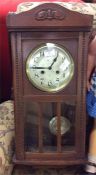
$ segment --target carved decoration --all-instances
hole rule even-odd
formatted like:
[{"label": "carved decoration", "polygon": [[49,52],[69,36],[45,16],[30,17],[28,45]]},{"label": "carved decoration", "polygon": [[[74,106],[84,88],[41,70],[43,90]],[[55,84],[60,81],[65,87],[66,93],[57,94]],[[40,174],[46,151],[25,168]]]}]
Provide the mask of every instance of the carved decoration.
[{"label": "carved decoration", "polygon": [[47,20],[45,19],[51,20],[55,19],[59,20],[63,20],[65,18],[65,14],[64,11],[58,10],[59,9],[54,9],[48,8],[50,9],[43,9],[39,11],[35,14],[35,19],[38,20]]}]

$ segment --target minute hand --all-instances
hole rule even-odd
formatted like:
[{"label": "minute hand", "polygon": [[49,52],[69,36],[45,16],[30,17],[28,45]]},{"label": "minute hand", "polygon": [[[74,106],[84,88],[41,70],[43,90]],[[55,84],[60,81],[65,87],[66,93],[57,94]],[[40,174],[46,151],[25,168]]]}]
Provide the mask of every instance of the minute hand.
[{"label": "minute hand", "polygon": [[32,69],[48,69],[50,67],[29,67]]}]

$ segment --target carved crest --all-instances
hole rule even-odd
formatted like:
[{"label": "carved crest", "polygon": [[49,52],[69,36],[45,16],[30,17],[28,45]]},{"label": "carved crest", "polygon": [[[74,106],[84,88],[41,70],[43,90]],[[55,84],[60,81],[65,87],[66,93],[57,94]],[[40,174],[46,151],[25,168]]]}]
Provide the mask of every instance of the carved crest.
[{"label": "carved crest", "polygon": [[63,20],[65,17],[64,11],[57,9],[53,9],[49,8],[47,9],[43,9],[39,11],[35,14],[35,19],[38,20],[47,20],[45,19],[51,20],[55,19],[59,20]]}]

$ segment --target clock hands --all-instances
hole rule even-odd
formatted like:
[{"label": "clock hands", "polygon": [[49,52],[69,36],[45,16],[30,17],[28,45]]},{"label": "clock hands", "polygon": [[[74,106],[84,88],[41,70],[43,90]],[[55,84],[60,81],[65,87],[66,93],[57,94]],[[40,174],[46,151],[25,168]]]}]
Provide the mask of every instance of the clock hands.
[{"label": "clock hands", "polygon": [[49,70],[51,70],[53,65],[57,60],[58,56],[58,51],[57,54],[55,58],[54,58],[52,63],[49,67]]},{"label": "clock hands", "polygon": [[53,60],[52,64],[48,67],[37,67],[35,66],[29,68],[33,69],[47,69],[51,70],[53,65],[57,60],[58,56],[58,51],[57,54],[55,58]]}]

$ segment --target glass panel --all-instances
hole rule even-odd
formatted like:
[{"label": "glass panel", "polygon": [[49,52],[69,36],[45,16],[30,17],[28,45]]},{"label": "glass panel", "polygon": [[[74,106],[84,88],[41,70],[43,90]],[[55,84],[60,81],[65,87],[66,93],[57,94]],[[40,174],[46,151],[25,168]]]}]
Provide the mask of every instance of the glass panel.
[{"label": "glass panel", "polygon": [[44,120],[43,125],[43,138],[44,152],[53,152],[57,150],[57,137],[54,133],[53,122],[54,118],[56,115],[56,108],[55,103],[46,103],[44,104],[43,105],[43,110],[44,108],[43,113],[43,122]]},{"label": "glass panel", "polygon": [[39,152],[38,151],[38,115],[37,104],[32,102],[27,102],[25,105],[25,113],[26,111],[25,120],[25,131],[24,129],[25,135],[25,151]]},{"label": "glass panel", "polygon": [[[75,143],[75,114],[76,106],[75,102],[71,104],[65,103],[61,103],[60,112],[59,114],[60,116],[61,129],[59,133],[61,132],[61,140],[60,138],[60,134],[58,135],[57,114],[58,110],[57,109],[57,103],[50,103],[52,102],[44,103],[38,103],[32,102],[28,101],[30,102],[26,102],[25,107],[25,114],[26,112],[25,119],[25,151],[38,152],[57,152],[58,150],[58,144],[59,146],[59,150],[60,152],[60,148],[62,152],[67,150],[71,150],[74,149]],[[58,139],[58,143],[57,141]]]},{"label": "glass panel", "polygon": [[61,124],[62,126],[60,127],[65,127],[62,129],[63,131],[61,142],[61,147],[62,151],[71,150],[73,150],[75,145],[75,115],[76,115],[75,113],[76,107],[75,103],[69,104],[71,103],[62,103],[62,108],[61,106],[62,110],[61,108],[62,112],[63,122],[61,122]]}]

